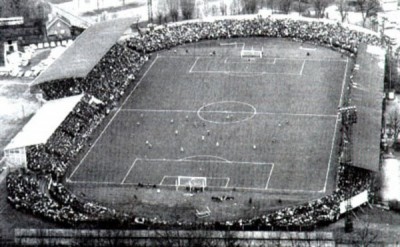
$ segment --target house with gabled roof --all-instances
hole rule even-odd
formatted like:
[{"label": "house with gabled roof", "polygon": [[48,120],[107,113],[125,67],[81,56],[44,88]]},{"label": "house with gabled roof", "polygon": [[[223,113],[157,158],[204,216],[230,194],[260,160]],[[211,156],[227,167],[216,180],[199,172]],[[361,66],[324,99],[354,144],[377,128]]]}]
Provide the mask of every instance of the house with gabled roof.
[{"label": "house with gabled roof", "polygon": [[68,19],[60,15],[56,15],[54,18],[49,21],[46,25],[47,34],[50,38],[50,36],[54,36],[58,38],[59,39],[67,39],[71,37],[71,29],[72,25]]}]

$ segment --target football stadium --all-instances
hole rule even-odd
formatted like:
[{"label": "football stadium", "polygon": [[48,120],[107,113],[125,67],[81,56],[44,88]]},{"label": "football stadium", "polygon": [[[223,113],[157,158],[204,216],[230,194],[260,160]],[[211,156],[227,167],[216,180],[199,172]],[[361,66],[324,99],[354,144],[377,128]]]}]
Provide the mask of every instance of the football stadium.
[{"label": "football stadium", "polygon": [[[309,231],[336,221],[349,211],[374,199],[374,176],[379,169],[382,112],[385,42],[374,33],[327,21],[246,16],[220,18],[204,21],[196,20],[149,28],[138,33],[131,32],[132,19],[122,19],[105,22],[91,26],[46,70],[32,83],[31,92],[44,99],[42,107],[4,150],[7,161],[23,168],[10,173],[7,179],[8,201],[16,209],[67,228],[179,229],[184,231],[192,229],[250,231]],[[29,232],[20,230],[15,237],[23,240]]]}]

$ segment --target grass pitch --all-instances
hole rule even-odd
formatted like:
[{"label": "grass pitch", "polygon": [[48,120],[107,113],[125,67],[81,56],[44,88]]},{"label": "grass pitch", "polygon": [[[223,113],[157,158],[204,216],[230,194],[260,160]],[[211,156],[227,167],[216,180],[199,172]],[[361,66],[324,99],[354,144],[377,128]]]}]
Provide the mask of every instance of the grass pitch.
[{"label": "grass pitch", "polygon": [[[132,184],[147,183],[162,186],[173,184],[173,178],[179,176],[199,176],[225,178],[212,184],[224,191],[239,188],[269,193],[325,193],[329,184],[329,174],[335,162],[335,148],[338,129],[337,108],[340,104],[350,60],[328,49],[278,39],[250,38],[220,41],[210,41],[187,45],[154,55],[148,63],[139,84],[126,99],[68,179],[71,184],[89,185],[120,186],[130,191]],[[263,50],[263,58],[240,58],[241,49]]]}]

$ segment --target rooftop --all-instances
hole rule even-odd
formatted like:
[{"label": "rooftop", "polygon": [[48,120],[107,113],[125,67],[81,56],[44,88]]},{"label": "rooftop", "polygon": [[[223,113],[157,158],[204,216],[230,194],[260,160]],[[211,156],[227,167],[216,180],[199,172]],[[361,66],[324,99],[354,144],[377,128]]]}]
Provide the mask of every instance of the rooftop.
[{"label": "rooftop", "polygon": [[83,32],[63,54],[52,64],[36,78],[32,85],[37,85],[46,82],[74,77],[77,78],[85,78],[99,61],[121,37],[134,21],[134,18],[126,18],[124,19],[120,19],[99,23],[91,26]]},{"label": "rooftop", "polygon": [[82,98],[84,94],[70,97],[46,102],[37,112],[23,128],[11,141],[5,148],[4,150],[7,150],[34,145],[45,144],[51,136],[73,109]]},{"label": "rooftop", "polygon": [[4,46],[2,45],[0,45],[0,67],[4,66],[5,64],[4,50]]},{"label": "rooftop", "polygon": [[382,104],[384,92],[383,93],[384,70],[385,51],[381,48],[371,46],[361,45],[358,53],[357,64],[359,64],[359,70],[354,77],[354,81],[358,85],[352,88],[352,101],[349,105],[355,105],[357,109],[358,122],[353,127],[353,165],[362,168],[375,171],[379,171],[380,153],[380,148],[382,117]]}]

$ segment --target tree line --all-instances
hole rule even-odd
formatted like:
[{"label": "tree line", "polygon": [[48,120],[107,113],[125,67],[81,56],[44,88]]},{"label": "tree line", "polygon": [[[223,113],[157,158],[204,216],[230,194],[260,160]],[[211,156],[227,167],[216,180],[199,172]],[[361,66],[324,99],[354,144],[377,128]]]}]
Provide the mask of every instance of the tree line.
[{"label": "tree line", "polygon": [[51,11],[51,8],[47,1],[41,0],[0,0],[0,18],[17,17],[23,17],[25,22],[44,22],[48,20],[48,15]]},{"label": "tree line", "polygon": [[327,17],[325,12],[327,7],[331,5],[336,5],[341,17],[342,23],[347,19],[349,11],[357,11],[361,13],[362,19],[362,25],[365,26],[368,18],[375,15],[380,9],[380,0],[220,0],[216,1],[202,0],[160,0],[155,15],[155,21],[159,24],[170,21],[174,22],[180,20],[186,20],[200,18],[205,16],[249,14],[255,14],[261,9],[265,8],[270,10],[274,13],[288,14],[291,12],[297,12],[300,14],[307,14],[311,9],[314,13],[313,16],[317,18]]}]

